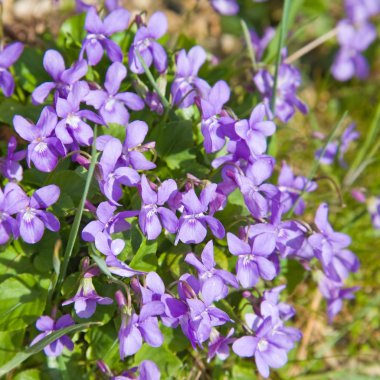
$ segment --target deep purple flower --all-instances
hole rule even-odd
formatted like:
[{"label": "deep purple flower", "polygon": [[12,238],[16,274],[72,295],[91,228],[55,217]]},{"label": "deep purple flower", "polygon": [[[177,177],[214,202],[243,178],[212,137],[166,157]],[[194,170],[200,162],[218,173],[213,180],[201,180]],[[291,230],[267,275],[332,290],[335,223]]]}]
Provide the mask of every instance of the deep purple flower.
[{"label": "deep purple flower", "polygon": [[146,104],[151,111],[155,112],[160,115],[162,115],[164,112],[164,107],[159,97],[156,92],[147,92],[144,100]]},{"label": "deep purple flower", "polygon": [[161,12],[155,12],[149,19],[147,26],[140,26],[136,34],[132,45],[129,52],[129,65],[132,72],[139,74],[144,73],[144,69],[140,62],[137,52],[138,52],[148,68],[153,63],[158,72],[163,73],[167,68],[167,56],[164,49],[156,40],[162,37],[167,32],[167,17]]},{"label": "deep purple flower", "polygon": [[178,53],[176,60],[176,75],[171,87],[171,92],[173,100],[173,103],[181,108],[186,108],[194,104],[194,100],[198,96],[202,97],[206,95],[210,89],[209,84],[204,80],[198,77],[199,70],[206,60],[206,52],[201,46],[195,46],[190,49],[188,53],[183,49]]},{"label": "deep purple flower", "polygon": [[283,207],[283,213],[287,212],[296,204],[294,211],[296,215],[300,215],[304,212],[306,205],[304,199],[299,197],[302,191],[307,193],[312,192],[316,190],[317,186],[316,182],[309,180],[303,176],[295,176],[291,168],[284,161],[278,178],[278,188],[281,194],[281,203]]},{"label": "deep purple flower", "polygon": [[[37,329],[43,333],[37,335],[31,343],[31,347],[32,346],[37,343],[44,338],[54,332],[73,325],[76,323],[74,321],[69,314],[61,316],[56,322],[49,316],[42,316],[37,320],[36,325]],[[69,350],[72,351],[74,347],[72,340],[67,335],[63,335],[63,336],[59,338],[45,347],[44,351],[47,356],[55,357],[60,355],[65,347]]]},{"label": "deep purple flower", "polygon": [[29,167],[30,167],[31,160],[39,171],[46,172],[51,172],[56,166],[58,162],[59,156],[64,156],[65,150],[61,142],[54,135],[54,131],[57,124],[57,118],[56,114],[52,112],[50,108],[45,107],[42,112],[39,119],[36,124],[33,124],[23,117],[18,115],[14,116],[13,121],[14,127],[17,133],[25,140],[30,142],[27,151],[27,162]]},{"label": "deep purple flower", "polygon": [[268,250],[271,254],[271,248],[266,247],[266,242],[261,239],[249,239],[247,243],[231,233],[227,233],[227,239],[229,251],[234,255],[238,256],[238,260],[236,266],[237,278],[243,287],[250,288],[256,285],[260,278],[267,280],[273,280],[276,275],[276,268],[272,261],[268,257]]},{"label": "deep purple flower", "polygon": [[371,23],[365,23],[358,25],[351,24],[348,20],[341,20],[338,25],[338,40],[341,47],[335,58],[331,71],[334,78],[340,81],[345,81],[355,77],[360,79],[364,79],[368,76],[369,72],[368,64],[365,58],[362,54],[376,38],[376,29]]},{"label": "deep purple flower", "polygon": [[260,61],[262,57],[265,50],[274,37],[275,35],[275,29],[271,27],[267,27],[264,31],[263,36],[260,38],[256,31],[252,29],[250,31],[250,36],[253,49],[254,49],[255,55],[256,60]]},{"label": "deep purple flower", "polygon": [[113,41],[109,38],[112,34],[126,30],[128,26],[130,18],[130,14],[125,8],[119,8],[113,11],[105,17],[103,21],[101,19],[98,15],[95,8],[91,7],[87,13],[85,24],[85,28],[88,33],[83,43],[80,57],[82,58],[85,50],[89,65],[93,66],[99,63],[103,56],[104,50],[106,51],[108,56],[112,62],[122,62],[123,58],[123,53],[120,47]]},{"label": "deep purple flower", "polygon": [[25,193],[23,199],[19,199],[24,203],[27,199],[27,204],[17,215],[17,220],[20,230],[20,234],[24,241],[28,243],[33,244],[41,240],[44,233],[45,227],[51,231],[57,232],[60,228],[60,221],[50,212],[46,211],[46,209],[57,201],[60,195],[60,190],[58,186],[54,185],[48,185],[36,190],[30,198],[28,198]]},{"label": "deep purple flower", "polygon": [[215,11],[223,15],[236,15],[239,11],[239,6],[236,0],[210,0],[211,7],[212,6],[215,10]]},{"label": "deep purple flower", "polygon": [[86,103],[98,110],[103,119],[107,124],[114,123],[124,126],[126,126],[129,120],[129,113],[127,109],[128,108],[136,111],[144,108],[144,102],[139,96],[132,92],[126,92],[118,93],[121,84],[127,75],[127,70],[123,64],[119,62],[115,62],[108,68],[104,85],[105,90],[92,90],[85,98]]},{"label": "deep purple flower", "polygon": [[168,200],[173,193],[177,191],[177,185],[175,181],[170,179],[165,181],[157,188],[157,192],[152,189],[145,175],[141,176],[141,191],[142,207],[139,216],[139,224],[143,233],[147,236],[148,240],[153,240],[157,238],[161,232],[163,227],[171,233],[176,233],[178,228],[178,220],[174,212],[163,206]]},{"label": "deep purple flower", "polygon": [[202,190],[199,199],[193,189],[191,189],[182,196],[183,213],[180,218],[178,233],[175,242],[176,245],[179,240],[186,244],[193,243],[197,244],[203,241],[207,234],[207,226],[210,228],[215,237],[220,239],[224,237],[225,233],[224,227],[216,218],[211,215],[206,215],[209,208],[210,203],[215,195],[217,186],[216,184],[211,184]]},{"label": "deep purple flower", "polygon": [[65,63],[61,54],[55,50],[47,50],[44,56],[43,63],[44,68],[49,74],[53,80],[53,82],[46,82],[39,85],[32,93],[32,99],[34,104],[42,104],[51,92],[55,89],[55,100],[57,97],[66,98],[70,92],[74,83],[78,82],[81,78],[85,76],[88,70],[87,64],[85,60],[80,60],[74,63],[69,69],[65,69]]},{"label": "deep purple flower", "polygon": [[85,146],[91,145],[93,136],[93,129],[83,119],[89,120],[99,125],[103,124],[102,119],[97,115],[91,111],[87,110],[80,110],[80,104],[89,91],[87,84],[78,82],[74,84],[71,92],[68,94],[67,99],[58,98],[56,104],[56,113],[62,120],[59,121],[55,129],[56,135],[61,142],[66,145],[73,144],[73,143]]},{"label": "deep purple flower", "polygon": [[203,249],[200,262],[193,252],[186,255],[185,262],[193,266],[197,269],[201,287],[202,294],[206,294],[208,289],[217,282],[222,282],[223,286],[219,286],[218,289],[221,289],[221,293],[215,295],[215,301],[226,297],[228,293],[228,285],[233,287],[238,288],[238,284],[236,279],[234,275],[227,271],[222,269],[215,269],[214,252],[213,242],[214,241],[210,240]]},{"label": "deep purple flower", "polygon": [[13,95],[15,86],[14,80],[12,74],[8,71],[9,67],[13,65],[17,61],[21,55],[24,47],[22,43],[18,42],[15,42],[4,47],[0,53],[0,88],[2,89],[5,96],[9,97]]},{"label": "deep purple flower", "polygon": [[25,193],[23,191],[17,184],[12,183],[8,183],[4,188],[3,192],[0,187],[0,245],[5,244],[9,240],[12,235],[16,240],[19,236],[19,226],[15,219],[11,217],[26,208],[28,204],[28,200]]},{"label": "deep purple flower", "polygon": [[23,177],[23,169],[19,161],[25,158],[26,154],[26,150],[23,150],[16,152],[17,145],[17,141],[15,137],[11,136],[8,142],[8,149],[6,157],[0,157],[0,173],[6,178],[12,181],[20,182]]},{"label": "deep purple flower", "polygon": [[111,298],[107,297],[102,297],[97,294],[92,282],[92,278],[85,275],[81,282],[81,284],[75,296],[62,303],[63,306],[70,305],[68,304],[74,303],[75,313],[81,318],[89,318],[95,313],[97,304],[104,305],[108,305],[113,302]]},{"label": "deep purple flower", "polygon": [[140,181],[140,177],[136,170],[130,167],[117,165],[118,161],[121,157],[123,148],[121,143],[117,138],[112,138],[106,143],[100,160],[98,166],[99,171],[98,172],[97,178],[99,182],[100,189],[110,202],[118,205],[117,201],[122,197],[122,192],[121,185],[132,186],[136,186]]},{"label": "deep purple flower", "polygon": [[[299,70],[294,67],[294,66],[282,63],[279,68],[276,97],[275,110],[275,114],[282,122],[287,123],[293,116],[297,108],[298,110],[304,114],[308,113],[308,108],[297,96],[297,90],[301,83],[301,76]],[[270,108],[270,104],[273,94],[274,78],[267,70],[261,70],[254,76],[254,82],[257,88],[263,97],[264,103],[267,109],[267,113],[271,116]]]},{"label": "deep purple flower", "polygon": [[336,315],[340,312],[343,306],[343,299],[354,299],[354,292],[360,288],[358,287],[344,288],[342,282],[336,282],[324,276],[323,276],[319,282],[319,289],[322,294],[327,301],[327,311],[329,322],[331,323]]}]

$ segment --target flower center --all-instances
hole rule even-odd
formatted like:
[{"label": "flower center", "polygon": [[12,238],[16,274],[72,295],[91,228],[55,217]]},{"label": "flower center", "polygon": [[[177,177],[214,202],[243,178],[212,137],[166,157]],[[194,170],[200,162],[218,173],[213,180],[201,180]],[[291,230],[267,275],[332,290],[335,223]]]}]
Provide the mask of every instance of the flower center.
[{"label": "flower center", "polygon": [[114,106],[116,102],[116,99],[112,98],[111,98],[106,102],[105,106],[105,110],[108,112],[110,112],[114,111]]},{"label": "flower center", "polygon": [[40,154],[46,152],[47,148],[48,150],[48,145],[47,143],[43,141],[42,142],[40,138],[36,140],[40,142],[35,146],[34,151]]},{"label": "flower center", "polygon": [[27,223],[30,223],[34,218],[36,214],[35,212],[36,210],[32,208],[28,207],[27,207],[25,212],[23,216],[23,220]]},{"label": "flower center", "polygon": [[70,113],[66,119],[66,123],[72,127],[72,128],[76,129],[79,125],[80,120],[81,120],[78,116],[71,114]]},{"label": "flower center", "polygon": [[258,344],[258,347],[260,351],[266,351],[269,345],[268,341],[264,340],[266,339],[261,339]]}]

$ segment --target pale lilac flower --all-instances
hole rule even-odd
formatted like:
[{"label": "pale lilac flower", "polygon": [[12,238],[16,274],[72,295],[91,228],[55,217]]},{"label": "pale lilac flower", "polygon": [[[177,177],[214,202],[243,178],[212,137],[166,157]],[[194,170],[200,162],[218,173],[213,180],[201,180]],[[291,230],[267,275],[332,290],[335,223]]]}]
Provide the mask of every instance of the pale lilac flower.
[{"label": "pale lilac flower", "polygon": [[132,92],[126,92],[118,93],[121,84],[127,75],[127,70],[123,64],[119,62],[115,62],[108,68],[104,85],[105,90],[92,90],[85,98],[85,102],[98,110],[102,118],[107,124],[114,123],[124,126],[126,126],[129,120],[129,113],[127,109],[128,108],[136,111],[144,108],[144,102],[139,96]]},{"label": "pale lilac flower", "polygon": [[44,233],[45,227],[51,231],[57,232],[60,228],[60,221],[50,212],[46,211],[47,208],[56,203],[60,195],[60,190],[58,186],[54,185],[48,185],[36,190],[30,198],[25,194],[23,199],[19,200],[23,202],[27,201],[26,205],[17,215],[17,220],[20,230],[20,234],[23,240],[29,244],[33,244],[41,240]]},{"label": "pale lilac flower", "polygon": [[174,80],[171,87],[171,92],[174,104],[181,108],[186,108],[194,104],[194,101],[197,96],[203,97],[209,92],[210,88],[209,84],[204,80],[198,77],[199,70],[206,60],[206,52],[201,46],[195,46],[190,49],[188,53],[183,49],[178,53],[176,60],[176,72]]},{"label": "pale lilac flower", "polygon": [[370,213],[372,224],[375,229],[380,229],[380,197],[369,197],[367,200],[367,208],[369,213]]},{"label": "pale lilac flower", "polygon": [[129,52],[129,65],[132,72],[139,74],[144,73],[144,69],[140,62],[137,52],[138,52],[148,68],[153,64],[159,73],[164,72],[167,68],[167,55],[164,49],[156,40],[162,37],[167,32],[167,17],[161,12],[155,12],[150,18],[146,26],[140,26],[136,34],[132,45]]},{"label": "pale lilac flower", "polygon": [[73,84],[77,82],[86,75],[88,68],[87,64],[85,60],[80,60],[74,63],[69,69],[65,69],[65,63],[61,54],[55,50],[47,50],[44,56],[43,63],[44,68],[49,74],[53,80],[53,82],[46,82],[39,85],[32,93],[32,100],[34,104],[42,104],[53,90],[55,90],[55,101],[58,96],[66,99],[72,88]]},{"label": "pale lilac flower", "polygon": [[[55,322],[51,317],[47,316],[42,316],[37,320],[36,325],[37,329],[43,333],[37,335],[31,343],[31,347],[37,343],[47,336],[54,332],[65,328],[71,326],[75,324],[74,320],[72,319],[70,315],[67,314],[62,316]],[[67,335],[63,335],[63,336],[59,338],[45,347],[44,351],[47,356],[55,357],[60,355],[65,347],[69,350],[72,351],[74,347],[72,340]]]},{"label": "pale lilac flower", "polygon": [[360,24],[364,22],[368,21],[369,18],[374,16],[380,13],[380,0],[345,0],[344,3],[346,12],[349,19],[352,23],[356,24]]},{"label": "pale lilac flower", "polygon": [[12,235],[16,240],[19,236],[19,225],[13,217],[17,213],[22,211],[28,204],[28,200],[23,190],[16,184],[12,183],[8,183],[4,188],[4,190],[0,189],[0,245],[7,243]]},{"label": "pale lilac flower", "polygon": [[365,23],[357,25],[352,24],[347,20],[341,20],[338,25],[338,41],[341,47],[335,58],[331,71],[334,78],[340,81],[346,81],[354,77],[361,79],[365,79],[369,73],[369,69],[368,64],[365,58],[362,54],[376,38],[376,29],[371,23]]},{"label": "pale lilac flower", "polygon": [[107,297],[102,297],[97,294],[92,282],[92,278],[85,275],[78,290],[76,295],[62,303],[63,306],[70,305],[68,304],[74,303],[75,313],[81,318],[89,318],[95,313],[97,304],[104,305],[108,305],[113,302],[111,298]]},{"label": "pale lilac flower", "polygon": [[[282,63],[279,68],[274,116],[278,117],[282,122],[287,123],[293,116],[297,108],[303,114],[308,113],[308,108],[297,96],[297,90],[301,83],[301,75],[298,69],[291,65]],[[273,95],[274,77],[266,70],[261,70],[254,76],[254,82],[257,88],[263,97],[264,103],[267,109],[267,113],[271,116],[270,105]]]},{"label": "pale lilac flower", "polygon": [[19,161],[23,160],[26,156],[26,150],[23,150],[16,152],[17,145],[17,141],[15,137],[11,136],[8,142],[8,149],[6,157],[0,157],[0,173],[6,178],[12,181],[20,182],[23,177],[23,169]]},{"label": "pale lilac flower", "polygon": [[83,58],[84,51],[86,52],[89,65],[93,66],[99,63],[103,56],[104,50],[106,51],[108,56],[112,62],[122,62],[123,58],[123,53],[120,47],[113,41],[109,38],[112,34],[126,30],[128,26],[130,18],[130,14],[125,8],[119,8],[113,11],[105,17],[103,21],[101,19],[98,15],[95,8],[91,7],[87,13],[85,24],[85,28],[88,33],[83,43],[80,57]]},{"label": "pale lilac flower", "polygon": [[250,37],[253,49],[254,49],[255,55],[256,60],[260,61],[262,57],[265,50],[274,37],[275,35],[275,29],[271,27],[267,27],[264,31],[263,36],[260,38],[256,31],[252,29],[250,31]]},{"label": "pale lilac flower", "polygon": [[12,74],[8,70],[19,58],[23,52],[24,46],[21,42],[15,42],[4,47],[0,53],[0,88],[2,89],[5,96],[8,97],[12,96],[14,92],[15,86],[14,80]]},{"label": "pale lilac flower", "polygon": [[179,221],[179,228],[175,243],[176,245],[180,241],[186,244],[192,243],[197,244],[203,241],[207,234],[207,226],[210,228],[214,236],[220,239],[224,237],[225,233],[224,227],[216,218],[211,215],[205,215],[209,209],[210,203],[215,195],[217,186],[216,184],[211,184],[201,191],[200,198],[198,198],[194,190],[192,189],[182,195],[182,199],[183,211]]},{"label": "pale lilac flower", "polygon": [[236,15],[239,11],[239,6],[236,0],[210,0],[211,7],[212,6],[215,10],[215,11],[223,15]]},{"label": "pale lilac flower", "polygon": [[[106,257],[105,261],[110,272],[124,278],[128,278],[132,277],[136,275],[141,275],[146,273],[133,269],[123,262],[117,259],[115,255],[114,254],[110,254]],[[119,240],[124,243],[121,239],[117,239],[113,241],[115,241]]]},{"label": "pale lilac flower", "polygon": [[256,285],[260,278],[267,280],[273,280],[276,275],[276,268],[272,261],[268,257],[268,249],[265,242],[260,239],[249,239],[247,243],[231,233],[227,233],[227,239],[229,251],[234,255],[238,256],[238,260],[236,266],[237,278],[243,287],[250,288]]},{"label": "pale lilac flower", "polygon": [[144,174],[141,178],[141,185],[140,183],[142,204],[141,210],[139,214],[139,224],[143,233],[147,236],[148,240],[153,240],[157,238],[161,232],[163,226],[169,233],[176,233],[178,228],[178,220],[174,212],[163,206],[177,190],[177,185],[175,181],[170,179],[165,181],[157,188],[157,192],[153,190]]},{"label": "pale lilac flower", "polygon": [[14,127],[16,131],[22,138],[30,143],[27,150],[27,159],[28,167],[33,162],[37,169],[43,172],[50,172],[57,166],[59,156],[65,156],[65,150],[59,139],[54,136],[54,131],[57,124],[57,116],[50,108],[45,107],[42,112],[39,119],[36,124],[33,124],[21,116],[16,115],[13,120]]}]

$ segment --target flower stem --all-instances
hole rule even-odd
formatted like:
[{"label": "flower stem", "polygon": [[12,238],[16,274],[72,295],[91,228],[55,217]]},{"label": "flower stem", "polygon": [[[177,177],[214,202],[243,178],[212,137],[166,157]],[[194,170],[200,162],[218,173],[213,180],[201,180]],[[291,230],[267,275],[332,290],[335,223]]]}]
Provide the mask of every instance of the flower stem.
[{"label": "flower stem", "polygon": [[250,37],[248,28],[246,23],[242,18],[241,20],[241,24],[247,49],[248,53],[248,55],[250,58],[252,63],[252,67],[255,73],[257,70],[257,64],[255,56],[253,49],[252,43]]}]

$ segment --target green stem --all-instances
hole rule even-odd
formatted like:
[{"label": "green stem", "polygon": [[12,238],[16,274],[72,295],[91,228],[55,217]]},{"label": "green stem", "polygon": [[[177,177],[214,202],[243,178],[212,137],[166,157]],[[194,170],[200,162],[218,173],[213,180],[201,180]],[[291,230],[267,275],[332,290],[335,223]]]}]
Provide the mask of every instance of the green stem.
[{"label": "green stem", "polygon": [[91,154],[91,162],[88,171],[85,185],[82,197],[78,207],[70,233],[68,242],[66,248],[63,261],[60,272],[58,278],[56,288],[56,297],[59,297],[60,290],[66,275],[68,264],[70,260],[73,250],[78,233],[81,220],[85,204],[90,187],[92,178],[95,170],[95,166],[97,161],[96,144],[97,130],[97,126],[95,126]]},{"label": "green stem", "polygon": [[331,142],[335,136],[338,130],[347,116],[348,112],[346,111],[341,118],[332,131],[323,148],[318,159],[314,161],[314,163],[311,169],[304,186],[300,194],[289,213],[289,217],[293,217],[292,216],[296,207],[304,194],[309,183],[315,176],[316,173],[319,167],[321,160],[324,156],[326,152],[328,146]]},{"label": "green stem", "polygon": [[255,57],[251,40],[246,22],[242,19],[241,20],[241,24],[244,36],[245,42],[247,47],[248,55],[250,58],[252,63],[252,67],[255,72],[257,71],[257,63]]}]

